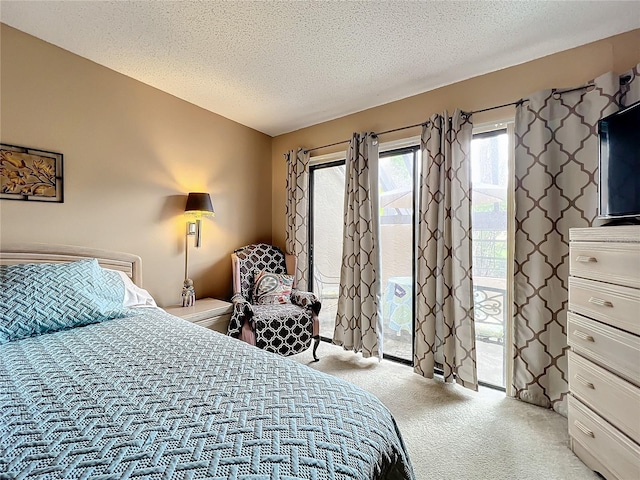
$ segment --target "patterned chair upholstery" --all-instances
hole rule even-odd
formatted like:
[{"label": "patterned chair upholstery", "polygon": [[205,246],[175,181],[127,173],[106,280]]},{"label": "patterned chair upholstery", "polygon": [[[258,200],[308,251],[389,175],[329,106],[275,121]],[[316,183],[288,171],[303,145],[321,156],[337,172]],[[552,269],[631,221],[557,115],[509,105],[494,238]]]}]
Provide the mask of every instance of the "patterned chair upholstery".
[{"label": "patterned chair upholstery", "polygon": [[321,305],[319,300],[313,293],[298,291],[294,283],[290,303],[273,305],[254,305],[253,292],[255,272],[262,270],[278,274],[295,274],[296,257],[283,252],[277,247],[261,243],[245,246],[235,251],[232,255],[234,294],[232,299],[233,311],[228,330],[229,335],[243,340],[265,350],[287,356],[299,353],[307,349],[314,339],[313,356],[317,362],[316,352],[319,342],[319,323],[318,316]]}]

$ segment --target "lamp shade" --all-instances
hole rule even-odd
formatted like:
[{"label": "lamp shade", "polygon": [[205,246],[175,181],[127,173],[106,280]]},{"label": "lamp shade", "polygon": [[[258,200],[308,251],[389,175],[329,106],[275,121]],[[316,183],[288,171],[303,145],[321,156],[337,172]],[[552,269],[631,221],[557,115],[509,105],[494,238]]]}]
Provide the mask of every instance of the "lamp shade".
[{"label": "lamp shade", "polygon": [[212,216],[215,214],[211,199],[209,193],[192,193],[194,192],[188,194],[188,197],[185,209],[185,213],[206,216]]}]

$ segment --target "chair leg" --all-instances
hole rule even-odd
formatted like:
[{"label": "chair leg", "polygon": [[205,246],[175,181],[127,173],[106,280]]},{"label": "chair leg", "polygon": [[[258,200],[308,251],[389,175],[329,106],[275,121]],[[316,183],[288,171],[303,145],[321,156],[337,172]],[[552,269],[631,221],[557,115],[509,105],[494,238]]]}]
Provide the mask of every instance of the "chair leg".
[{"label": "chair leg", "polygon": [[318,363],[319,359],[316,354],[316,351],[320,342],[320,337],[321,336],[317,335],[313,337],[314,339],[313,352],[314,361]]}]

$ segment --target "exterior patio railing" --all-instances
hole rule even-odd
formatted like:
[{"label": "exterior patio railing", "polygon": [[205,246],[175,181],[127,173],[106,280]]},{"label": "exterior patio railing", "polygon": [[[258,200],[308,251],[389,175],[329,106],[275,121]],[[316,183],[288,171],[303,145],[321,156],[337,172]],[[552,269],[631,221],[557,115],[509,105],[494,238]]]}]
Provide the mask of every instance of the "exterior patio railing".
[{"label": "exterior patio railing", "polygon": [[[473,291],[475,326],[477,340],[489,343],[504,344],[506,317],[506,291],[502,288],[476,285]],[[383,293],[383,313],[385,326],[389,327],[399,336],[401,330],[411,331],[413,327],[412,317],[413,287],[411,277],[393,277],[388,279],[386,287]],[[315,272],[316,289],[322,300],[337,301],[338,293],[339,279]]]},{"label": "exterior patio railing", "polygon": [[476,332],[476,338],[481,341],[491,343],[504,344],[504,339],[506,316],[506,293],[505,289],[483,286],[474,286],[474,312]]}]

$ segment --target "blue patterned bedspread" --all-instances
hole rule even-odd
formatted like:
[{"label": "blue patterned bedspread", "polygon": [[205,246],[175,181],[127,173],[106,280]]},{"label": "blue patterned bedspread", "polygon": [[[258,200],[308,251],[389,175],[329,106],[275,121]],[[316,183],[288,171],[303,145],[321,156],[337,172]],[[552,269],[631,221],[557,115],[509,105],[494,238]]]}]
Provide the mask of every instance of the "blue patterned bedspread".
[{"label": "blue patterned bedspread", "polygon": [[412,469],[393,418],[387,409],[372,395],[344,381],[173,317],[156,308],[142,314],[0,345],[0,478],[93,479],[229,479],[262,480],[414,479]]}]

